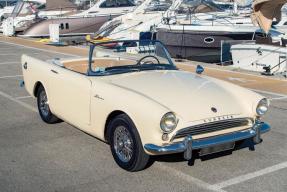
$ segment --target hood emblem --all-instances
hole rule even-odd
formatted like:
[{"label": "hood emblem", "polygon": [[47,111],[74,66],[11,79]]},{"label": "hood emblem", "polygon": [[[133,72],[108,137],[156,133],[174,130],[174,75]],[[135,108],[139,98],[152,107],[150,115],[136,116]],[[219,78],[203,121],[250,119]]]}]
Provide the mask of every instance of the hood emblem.
[{"label": "hood emblem", "polygon": [[217,113],[217,109],[214,107],[212,107],[211,110],[212,112]]}]

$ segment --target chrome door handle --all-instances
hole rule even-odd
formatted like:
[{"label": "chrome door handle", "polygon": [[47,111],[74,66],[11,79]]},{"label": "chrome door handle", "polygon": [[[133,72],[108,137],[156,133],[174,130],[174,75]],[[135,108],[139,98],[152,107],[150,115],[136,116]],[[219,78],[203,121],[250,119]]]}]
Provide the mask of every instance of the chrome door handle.
[{"label": "chrome door handle", "polygon": [[54,70],[52,70],[50,71],[56,74],[58,74],[58,72]]}]

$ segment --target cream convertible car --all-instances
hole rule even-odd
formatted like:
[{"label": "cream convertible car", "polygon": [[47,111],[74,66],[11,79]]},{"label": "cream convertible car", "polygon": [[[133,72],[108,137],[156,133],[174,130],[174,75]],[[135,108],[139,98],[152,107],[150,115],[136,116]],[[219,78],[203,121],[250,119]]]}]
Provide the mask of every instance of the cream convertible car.
[{"label": "cream convertible car", "polygon": [[201,75],[203,68],[199,66],[195,73],[178,70],[163,45],[157,41],[125,41],[121,42],[110,42],[91,45],[89,59],[74,59],[66,60],[56,59],[46,62],[24,55],[22,59],[22,63],[25,87],[30,94],[36,97],[41,118],[47,123],[56,123],[62,120],[110,144],[111,151],[117,164],[124,169],[130,171],[138,171],[144,169],[148,162],[151,155],[183,153],[186,160],[192,159],[192,152],[198,152],[202,155],[233,149],[235,142],[250,139],[256,144],[261,143],[261,134],[271,130],[268,125],[259,120],[267,112],[269,103],[267,99],[251,91],[217,79]]}]

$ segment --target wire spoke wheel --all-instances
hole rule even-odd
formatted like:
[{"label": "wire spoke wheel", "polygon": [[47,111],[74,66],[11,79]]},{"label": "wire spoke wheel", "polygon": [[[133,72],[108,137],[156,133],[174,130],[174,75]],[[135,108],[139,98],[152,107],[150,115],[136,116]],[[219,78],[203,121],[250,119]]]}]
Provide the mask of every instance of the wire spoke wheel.
[{"label": "wire spoke wheel", "polygon": [[39,105],[40,103],[40,108],[41,112],[45,117],[49,115],[50,110],[48,102],[48,99],[45,91],[43,91],[40,93],[40,99],[39,97],[40,101]]},{"label": "wire spoke wheel", "polygon": [[133,141],[131,135],[127,129],[123,126],[117,126],[114,133],[114,148],[117,155],[120,160],[126,163],[130,161],[133,155]]},{"label": "wire spoke wheel", "polygon": [[37,103],[38,109],[41,119],[45,122],[49,124],[52,124],[61,122],[61,120],[54,115],[53,114],[50,109],[48,97],[46,92],[43,86],[40,86],[37,91]]},{"label": "wire spoke wheel", "polygon": [[108,141],[110,145],[111,151],[116,163],[122,168],[128,171],[133,172],[143,170],[149,162],[149,155],[145,153],[139,134],[132,120],[125,114],[120,114],[111,121],[108,126]]}]

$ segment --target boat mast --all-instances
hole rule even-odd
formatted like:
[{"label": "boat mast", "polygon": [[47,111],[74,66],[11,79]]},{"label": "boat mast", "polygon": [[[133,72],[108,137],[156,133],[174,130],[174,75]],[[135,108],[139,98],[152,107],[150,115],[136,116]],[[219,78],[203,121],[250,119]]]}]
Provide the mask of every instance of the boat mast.
[{"label": "boat mast", "polygon": [[236,0],[234,0],[233,3],[233,14],[238,14],[238,4]]}]

